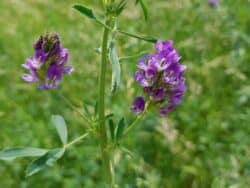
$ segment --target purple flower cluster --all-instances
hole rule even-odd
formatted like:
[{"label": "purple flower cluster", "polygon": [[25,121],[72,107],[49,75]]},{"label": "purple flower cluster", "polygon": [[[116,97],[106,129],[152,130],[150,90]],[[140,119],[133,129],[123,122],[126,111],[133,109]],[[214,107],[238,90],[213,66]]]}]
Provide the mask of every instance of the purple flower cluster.
[{"label": "purple flower cluster", "polygon": [[173,47],[173,41],[158,41],[155,45],[155,53],[147,55],[143,58],[138,59],[138,63],[137,66],[139,70],[135,72],[134,78],[137,83],[141,86],[144,92],[145,97],[143,98],[142,96],[136,97],[131,107],[131,111],[138,115],[144,111],[145,105],[145,101],[148,101],[152,104],[156,105],[159,109],[160,115],[165,115],[177,105],[181,102],[183,94],[186,90],[185,83],[185,79],[183,76],[183,74],[186,69],[184,65],[179,64],[180,57],[177,51]]},{"label": "purple flower cluster", "polygon": [[210,7],[215,8],[217,6],[218,2],[218,0],[208,0],[208,3]]},{"label": "purple flower cluster", "polygon": [[23,74],[22,77],[25,81],[30,83],[37,82],[39,89],[53,89],[57,87],[61,80],[63,74],[69,74],[73,71],[73,67],[66,65],[68,60],[68,49],[62,48],[58,34],[51,34],[47,33],[46,35],[42,36],[37,40],[33,46],[35,52],[33,56],[28,58],[22,66],[29,71],[29,73]]}]

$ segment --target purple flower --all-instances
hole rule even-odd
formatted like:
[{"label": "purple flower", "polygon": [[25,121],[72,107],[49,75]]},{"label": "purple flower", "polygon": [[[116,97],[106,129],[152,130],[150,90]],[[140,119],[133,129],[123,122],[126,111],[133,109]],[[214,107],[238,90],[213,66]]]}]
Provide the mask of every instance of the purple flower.
[{"label": "purple flower", "polygon": [[160,53],[169,51],[170,49],[170,51],[174,49],[172,48],[173,42],[171,40],[163,41],[158,40],[155,45],[155,49],[156,53]]},{"label": "purple flower", "polygon": [[33,46],[34,50],[41,50],[42,48],[43,41],[43,37],[41,35],[38,40],[35,42]]},{"label": "purple flower", "polygon": [[167,89],[163,88],[154,88],[156,89],[152,89],[152,91],[150,93],[150,100],[157,102],[160,102],[164,100],[165,96],[165,90]]},{"label": "purple flower", "polygon": [[[135,72],[134,78],[137,83],[141,86],[144,92],[146,100],[158,107],[161,115],[165,115],[177,105],[181,102],[184,93],[186,89],[185,84],[185,78],[182,76],[186,69],[186,66],[180,64],[179,62],[181,58],[178,53],[173,47],[173,42],[169,40],[167,41],[157,41],[155,45],[155,53],[146,55],[145,57],[138,59],[137,66],[139,70]],[[136,114],[141,111],[138,108],[138,100],[143,100],[143,104],[145,103],[143,98],[141,96],[140,99],[136,98],[131,108],[132,111]],[[132,109],[137,109],[133,111]]]},{"label": "purple flower", "polygon": [[26,82],[30,82],[31,83],[37,81],[37,75],[34,69],[30,68],[29,70],[29,74],[23,74],[22,77]]},{"label": "purple flower", "polygon": [[23,67],[28,68],[26,67],[31,67],[35,69],[38,69],[39,68],[44,64],[47,57],[47,55],[41,50],[39,50],[35,52],[34,56],[31,57],[26,60],[25,64],[23,64]]},{"label": "purple flower", "polygon": [[175,106],[176,105],[170,104],[168,105],[167,105],[163,107],[160,108],[159,112],[161,116],[164,116],[168,114],[168,112],[172,110]]},{"label": "purple flower", "polygon": [[156,76],[153,70],[150,69],[146,71],[137,71],[134,76],[135,81],[143,87],[148,87],[153,85],[155,80],[156,80]]},{"label": "purple flower", "polygon": [[68,59],[68,50],[66,49],[59,49],[61,50],[57,53],[59,54],[58,59],[58,63],[59,65],[63,65],[67,63]]},{"label": "purple flower", "polygon": [[40,36],[38,40],[34,43],[33,47],[35,51],[33,56],[27,59],[22,66],[30,72],[27,74],[23,74],[22,77],[26,82],[38,82],[38,89],[53,89],[57,87],[61,80],[63,74],[70,74],[74,70],[72,66],[67,66],[68,56],[68,50],[61,47],[59,36],[56,34],[48,34],[48,33],[44,36]]},{"label": "purple flower", "polygon": [[137,65],[138,68],[145,71],[145,69],[146,71],[148,67],[146,59],[142,58],[139,58],[137,62],[138,62]]},{"label": "purple flower", "polygon": [[183,72],[186,70],[186,66],[182,65],[178,63],[173,63],[166,69],[165,70],[163,74],[163,81],[166,85],[167,84],[175,85],[182,76]]},{"label": "purple flower", "polygon": [[208,0],[208,3],[210,7],[215,8],[217,6],[218,2],[218,0]]},{"label": "purple flower", "polygon": [[139,96],[137,97],[136,97],[130,109],[131,109],[131,111],[137,115],[141,114],[144,110],[145,106],[145,102],[143,97]]}]

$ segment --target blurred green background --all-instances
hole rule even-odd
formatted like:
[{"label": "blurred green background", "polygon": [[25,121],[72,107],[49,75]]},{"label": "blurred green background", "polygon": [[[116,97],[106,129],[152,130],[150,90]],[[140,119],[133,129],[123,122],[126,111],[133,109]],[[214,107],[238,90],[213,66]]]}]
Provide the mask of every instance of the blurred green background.
[{"label": "blurred green background", "polygon": [[[206,0],[146,0],[149,10],[149,20],[145,24],[140,8],[131,3],[119,19],[119,25],[123,30],[155,36],[161,39],[172,39],[182,58],[182,63],[188,66],[186,74],[188,90],[185,95],[183,103],[173,111],[165,118],[159,118],[158,114],[153,112],[139,124],[124,140],[122,144],[134,153],[133,157],[119,151],[115,152],[116,175],[118,184],[124,188],[250,188],[250,44],[250,0],[219,0],[219,6],[213,9],[208,6]],[[72,4],[83,3],[96,9],[97,14],[101,16],[100,0],[0,0],[0,111],[0,149],[16,146],[29,146],[51,148],[60,146],[60,141],[50,121],[51,114],[60,114],[65,117],[69,129],[70,139],[75,138],[86,131],[84,127],[85,122],[65,103],[55,93],[60,92],[81,110],[84,102],[91,108],[95,102],[97,95],[97,78],[100,56],[93,51],[100,46],[102,28],[72,9]],[[89,137],[78,145],[71,148],[55,166],[30,178],[25,179],[25,168],[31,159],[21,159],[11,162],[0,161],[0,188],[54,188],[103,187],[101,181],[100,154],[98,143]],[[75,72],[70,76],[66,76],[56,92],[37,90],[35,85],[30,85],[22,81],[21,74],[25,71],[21,66],[25,59],[33,54],[32,44],[38,36],[47,31],[59,33],[64,47],[68,48],[70,52],[70,64],[75,67]],[[136,58],[122,63],[122,81],[119,91],[114,95],[110,95],[110,67],[108,73],[106,94],[109,111],[115,112],[116,117],[126,116],[126,122],[131,122],[134,117],[129,111],[129,107],[134,97],[141,92],[138,86],[133,81],[132,77],[136,67]],[[141,51],[153,51],[153,45],[138,40],[118,35],[118,51],[121,56],[136,54]]]}]

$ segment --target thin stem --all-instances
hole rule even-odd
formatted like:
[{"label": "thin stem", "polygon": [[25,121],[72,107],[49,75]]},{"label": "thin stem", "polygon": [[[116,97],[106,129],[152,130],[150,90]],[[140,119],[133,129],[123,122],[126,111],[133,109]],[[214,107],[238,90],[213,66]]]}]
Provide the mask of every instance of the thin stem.
[{"label": "thin stem", "polygon": [[104,27],[104,28],[109,30],[110,31],[114,30],[110,27],[110,26],[105,23],[104,23],[101,21],[97,19],[96,18],[97,23],[98,23]]},{"label": "thin stem", "polygon": [[78,137],[69,143],[65,145],[64,146],[65,149],[71,146],[80,141],[86,137],[87,137],[89,133],[86,133]]},{"label": "thin stem", "polygon": [[125,129],[124,134],[125,136],[137,123],[141,120],[141,118],[142,120],[145,115],[149,107],[150,103],[148,101],[145,106],[145,108],[143,112],[144,113],[142,113],[136,117],[136,119]]},{"label": "thin stem", "polygon": [[[155,38],[147,36],[143,36],[136,34],[130,33],[117,28],[116,27],[115,31],[119,32],[121,34],[126,35],[130,37],[139,39],[145,41],[152,43],[154,43],[158,40]],[[106,29],[110,31],[113,31],[114,29],[112,28],[108,25],[97,19],[96,18],[97,23],[98,23],[104,27]]]},{"label": "thin stem", "polygon": [[86,121],[90,124],[91,123],[87,117],[80,111],[78,110],[76,106],[74,106],[70,100],[69,100],[64,96],[60,93],[56,92],[55,91],[56,95],[57,95],[62,98],[67,105],[68,105],[76,112]]},{"label": "thin stem", "polygon": [[119,60],[122,61],[129,59],[135,58],[148,54],[148,52],[144,51],[145,52],[141,52],[140,54],[128,56],[120,57]]},{"label": "thin stem", "polygon": [[[105,118],[105,88],[106,68],[107,60],[108,46],[108,42],[109,30],[106,26],[104,29],[102,43],[101,66],[100,68],[99,79],[99,86],[98,107],[98,111],[99,119],[101,120]],[[107,134],[105,125],[105,121],[100,121],[99,124],[99,128],[100,142],[102,158],[103,168],[103,174],[106,182],[110,185],[112,184],[112,177],[110,159],[109,154],[107,150]],[[106,21],[105,25],[109,27],[111,23],[111,19],[109,17]]]},{"label": "thin stem", "polygon": [[117,29],[118,32],[122,34],[126,35],[130,37],[136,38],[141,40],[149,42],[154,43],[158,40],[154,38],[153,37],[145,36],[139,36],[138,34],[134,34],[124,31],[123,31],[119,29]]}]

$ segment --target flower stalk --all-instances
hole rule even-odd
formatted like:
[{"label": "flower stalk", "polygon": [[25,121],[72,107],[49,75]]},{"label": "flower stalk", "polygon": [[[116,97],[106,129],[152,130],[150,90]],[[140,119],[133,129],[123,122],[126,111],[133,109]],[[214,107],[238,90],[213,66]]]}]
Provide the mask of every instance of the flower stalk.
[{"label": "flower stalk", "polygon": [[144,111],[136,117],[136,119],[125,129],[124,134],[124,135],[128,134],[128,133],[139,121],[143,119],[143,118],[147,112],[149,108],[150,104],[150,102],[146,102]]},{"label": "flower stalk", "polygon": [[[106,68],[107,64],[108,44],[109,28],[104,28],[103,36],[102,41],[102,46],[101,63],[99,77],[99,84],[98,109],[98,113],[99,119],[104,119],[105,115],[105,88]],[[103,174],[106,184],[107,182],[110,186],[112,183],[112,178],[111,167],[110,158],[107,147],[107,134],[105,125],[105,121],[100,121],[99,124],[99,135],[100,139],[99,139],[101,150],[102,160],[103,170]],[[106,21],[105,25],[110,26],[111,24],[111,18],[107,18]]]}]

